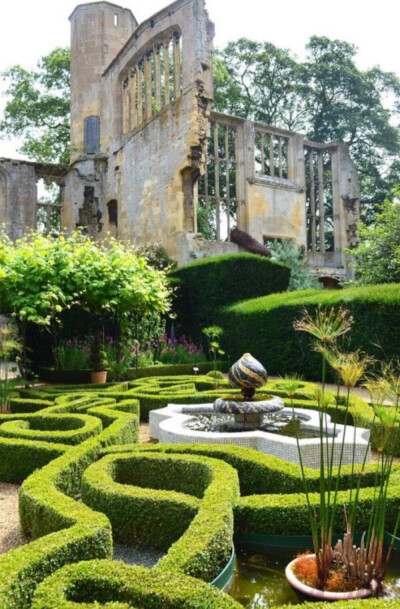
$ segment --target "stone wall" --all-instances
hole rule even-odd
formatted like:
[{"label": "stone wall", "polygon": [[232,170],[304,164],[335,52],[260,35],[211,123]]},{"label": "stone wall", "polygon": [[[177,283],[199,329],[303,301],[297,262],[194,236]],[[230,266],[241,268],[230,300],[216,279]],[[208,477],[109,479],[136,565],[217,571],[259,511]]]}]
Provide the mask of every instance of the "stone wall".
[{"label": "stone wall", "polygon": [[[130,10],[105,1],[78,5],[71,15],[71,166],[67,169],[7,160],[0,161],[0,218],[13,238],[36,226],[36,183],[40,176],[62,185],[62,226],[70,230],[80,225],[97,240],[109,234],[136,244],[159,243],[181,264],[196,258],[238,251],[238,246],[230,242],[230,230],[236,226],[261,243],[266,239],[287,239],[306,248],[310,266],[318,275],[339,279],[351,276],[345,249],[357,242],[356,222],[359,216],[359,199],[357,175],[346,146],[340,143],[322,144],[304,141],[304,135],[211,111],[213,92],[211,53],[214,28],[204,7],[204,0],[178,0],[138,26]],[[206,239],[198,233],[200,212],[209,214],[212,238]]]}]

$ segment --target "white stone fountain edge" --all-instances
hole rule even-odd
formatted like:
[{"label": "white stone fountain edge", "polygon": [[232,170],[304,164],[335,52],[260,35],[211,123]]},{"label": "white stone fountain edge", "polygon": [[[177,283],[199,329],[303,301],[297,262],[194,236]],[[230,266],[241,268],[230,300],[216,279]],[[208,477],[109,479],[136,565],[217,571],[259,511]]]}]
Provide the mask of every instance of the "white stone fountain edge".
[{"label": "white stone fountain edge", "polygon": [[[163,443],[202,443],[231,444],[259,450],[263,452],[297,464],[299,463],[297,443],[296,439],[258,430],[250,431],[222,433],[197,431],[189,429],[184,426],[195,414],[208,413],[213,413],[213,404],[184,405],[180,404],[170,404],[165,408],[149,411],[150,435]],[[343,464],[352,463],[354,442],[354,462],[359,464],[363,462],[369,439],[369,430],[347,426],[344,439]],[[319,467],[320,455],[319,438],[299,439],[304,467]],[[297,408],[294,411],[307,421],[307,428],[319,431],[319,412],[310,410]],[[344,426],[337,424],[334,451],[334,463],[338,464],[344,430]],[[328,432],[333,432],[334,425],[331,421],[331,417],[325,414],[324,426]],[[332,438],[328,438],[329,451],[331,450]],[[285,408],[281,412],[291,413],[291,408]],[[367,463],[370,458],[370,450],[367,457]]]}]

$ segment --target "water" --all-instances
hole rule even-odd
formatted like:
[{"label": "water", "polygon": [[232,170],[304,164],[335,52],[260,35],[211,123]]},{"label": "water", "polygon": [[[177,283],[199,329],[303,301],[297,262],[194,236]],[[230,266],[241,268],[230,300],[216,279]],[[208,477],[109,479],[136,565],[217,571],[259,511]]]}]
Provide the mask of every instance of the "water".
[{"label": "water", "polygon": [[[297,605],[309,599],[292,589],[285,577],[284,572],[286,565],[298,554],[300,550],[291,549],[255,547],[245,545],[236,549],[237,558],[234,578],[230,587],[227,592],[247,609],[267,609],[275,605],[279,606],[288,603]],[[400,551],[394,551],[390,562],[383,593],[385,598],[400,598]]]},{"label": "water", "polygon": [[[260,427],[256,428],[266,432],[302,439],[307,438],[319,438],[319,430],[312,429],[307,426],[307,422],[292,414],[282,413],[263,415]],[[245,431],[242,425],[236,421],[234,415],[226,414],[219,415],[213,414],[202,414],[195,416],[185,424],[185,427],[193,430],[220,433],[224,432],[233,433],[240,431]]]}]

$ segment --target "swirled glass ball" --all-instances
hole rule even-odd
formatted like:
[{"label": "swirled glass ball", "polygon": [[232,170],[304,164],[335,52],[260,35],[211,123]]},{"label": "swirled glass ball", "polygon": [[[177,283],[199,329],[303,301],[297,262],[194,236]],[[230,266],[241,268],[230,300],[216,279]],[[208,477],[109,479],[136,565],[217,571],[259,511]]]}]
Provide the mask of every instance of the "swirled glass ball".
[{"label": "swirled glass ball", "polygon": [[238,361],[233,364],[228,373],[228,378],[231,385],[243,389],[255,389],[260,387],[267,382],[267,372],[263,365],[249,353],[245,353]]}]

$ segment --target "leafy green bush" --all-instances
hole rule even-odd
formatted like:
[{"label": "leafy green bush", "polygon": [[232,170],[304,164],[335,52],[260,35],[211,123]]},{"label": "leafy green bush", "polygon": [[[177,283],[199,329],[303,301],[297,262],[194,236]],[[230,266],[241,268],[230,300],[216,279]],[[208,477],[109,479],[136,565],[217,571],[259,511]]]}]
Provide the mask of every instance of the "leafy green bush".
[{"label": "leafy green bush", "polygon": [[270,374],[281,375],[297,373],[311,380],[320,378],[320,357],[310,349],[310,339],[302,333],[293,331],[293,322],[301,317],[304,306],[312,314],[319,304],[324,307],[337,306],[341,305],[351,313],[354,321],[348,347],[354,350],[359,348],[380,360],[385,359],[390,360],[400,356],[400,284],[369,286],[339,290],[316,291],[312,290],[273,295],[244,302],[225,308],[221,313],[218,321],[225,331],[222,342],[225,351],[230,353],[232,360],[238,359],[244,352],[249,352],[264,364]]},{"label": "leafy green bush", "polygon": [[83,476],[82,495],[84,502],[107,515],[112,524],[114,538],[135,545],[139,543],[170,551],[159,563],[159,567],[182,571],[193,576],[209,581],[215,578],[228,561],[231,553],[233,529],[233,504],[238,495],[237,473],[225,463],[190,455],[145,454],[137,452],[129,454],[110,455],[88,468]]},{"label": "leafy green bush", "polygon": [[[34,396],[38,395],[34,392],[30,394],[29,390],[24,390],[24,394],[29,398],[12,398],[9,403],[9,406],[11,413],[17,413],[32,412],[39,411],[53,405],[51,401],[43,398],[39,399]],[[29,396],[32,395],[32,398]]]},{"label": "leafy green bush", "polygon": [[145,607],[149,609],[241,609],[242,606],[227,595],[199,580],[187,577],[180,573],[140,567],[132,567],[119,562],[103,560],[101,561],[90,561],[68,566],[58,571],[38,587],[33,604],[31,609],[74,609],[83,602],[88,609],[106,603],[112,609],[126,609],[136,607]]},{"label": "leafy green bush", "polygon": [[272,262],[267,258],[250,254],[233,254],[200,260],[181,267],[169,274],[178,285],[174,306],[175,310],[178,314],[178,320],[184,333],[199,343],[202,337],[201,332],[202,328],[213,324],[216,320],[216,312],[221,307],[242,300],[272,293],[285,291],[288,285],[290,273],[288,267]]},{"label": "leafy green bush", "polygon": [[311,274],[308,265],[304,246],[297,246],[290,240],[277,241],[275,240],[267,245],[271,251],[272,261],[276,261],[286,265],[291,269],[288,291],[301,290],[312,288],[317,289],[322,289],[321,283],[319,283],[317,278]]}]

